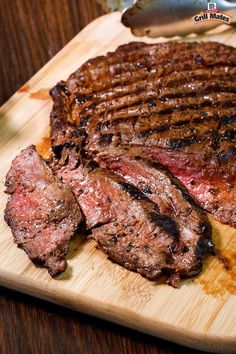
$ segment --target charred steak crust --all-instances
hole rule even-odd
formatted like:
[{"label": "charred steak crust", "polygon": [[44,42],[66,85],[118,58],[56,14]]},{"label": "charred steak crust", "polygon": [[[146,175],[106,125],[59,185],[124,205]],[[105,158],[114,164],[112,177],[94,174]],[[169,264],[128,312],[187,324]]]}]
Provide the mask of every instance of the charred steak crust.
[{"label": "charred steak crust", "polygon": [[179,233],[179,238],[178,245],[173,256],[175,263],[176,270],[183,276],[191,276],[196,274],[201,270],[202,262],[205,254],[213,251],[212,234],[211,224],[208,220],[206,213],[202,210],[188,193],[184,187],[164,166],[154,162],[146,156],[141,154],[137,148],[128,148],[124,149],[114,149],[107,152],[103,152],[97,155],[96,159],[102,167],[123,177],[130,183],[138,188],[151,200],[156,203],[161,213],[172,217],[178,225]]},{"label": "charred steak crust", "polygon": [[65,83],[62,81],[50,90],[50,93],[53,98],[54,106],[50,116],[50,127],[51,125],[50,134],[51,143],[53,151],[57,155],[61,153],[62,147],[65,143],[65,141],[71,145],[81,146],[84,140],[85,136],[85,132],[72,122],[69,121],[70,114],[71,100],[70,92],[68,90]]},{"label": "charred steak crust", "polygon": [[5,220],[10,227],[15,241],[27,254],[32,260],[45,266],[48,270],[50,275],[54,276],[66,269],[67,264],[65,258],[67,251],[69,241],[80,223],[82,217],[76,201],[70,190],[55,176],[47,165],[41,158],[36,151],[35,146],[31,145],[20,153],[13,161],[10,169],[6,177],[6,193],[10,195],[7,204],[5,211]]},{"label": "charred steak crust", "polygon": [[[51,117],[52,134],[60,136],[60,124],[55,129],[54,120],[60,114],[60,121],[68,124],[68,131],[63,128],[67,133],[72,129],[79,129],[89,152],[95,154],[103,149],[129,144],[143,147],[143,152],[148,153],[155,161],[165,165],[175,176],[179,178],[196,200],[219,221],[235,226],[236,222],[235,178],[236,174],[236,125],[236,48],[213,42],[187,43],[171,42],[159,44],[150,44],[135,42],[118,47],[117,51],[90,60],[83,65],[65,81],[51,91],[54,101],[54,106]],[[66,96],[66,102],[63,103],[66,113],[61,109],[60,96]],[[200,188],[190,186],[193,179]],[[52,139],[52,145],[58,145],[57,139]],[[212,195],[209,190],[217,190],[217,195]],[[227,182],[232,186],[230,190],[226,186]],[[64,141],[68,138],[65,133]]]}]

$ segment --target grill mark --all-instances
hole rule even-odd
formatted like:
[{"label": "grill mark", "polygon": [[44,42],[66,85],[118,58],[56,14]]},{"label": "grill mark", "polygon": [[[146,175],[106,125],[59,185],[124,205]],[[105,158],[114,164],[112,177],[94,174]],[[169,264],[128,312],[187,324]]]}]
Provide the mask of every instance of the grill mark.
[{"label": "grill mark", "polygon": [[[128,55],[123,53],[125,47],[118,48],[114,53],[109,53],[106,57],[102,56],[95,59],[90,60],[79,69],[76,74],[70,76],[71,80],[74,77],[80,80],[83,84],[81,89],[85,92],[84,87],[86,86],[85,79],[86,77],[89,85],[91,78],[88,72],[96,70],[97,65],[102,63],[99,62],[106,60],[106,69],[109,69],[108,82],[103,82],[102,88],[114,86],[113,88],[120,83],[130,82],[133,77],[133,72],[138,72],[140,78],[140,70],[143,70],[145,75],[150,72],[150,68],[159,68],[157,73],[160,77],[173,71],[173,67],[176,72],[180,72],[184,67],[187,71],[191,69],[191,65],[196,69],[213,67],[217,68],[220,66],[235,67],[236,63],[235,58],[235,48],[231,48],[220,44],[217,46],[215,42],[211,45],[202,43],[198,46],[198,43],[189,43],[186,45],[182,43],[176,43],[176,45],[172,44],[171,48],[162,44],[157,47],[154,45],[146,45],[142,44],[137,47],[130,44],[127,46],[129,54]],[[115,83],[113,65],[118,66],[118,74],[118,82]],[[196,56],[201,55],[204,59],[204,66],[200,63],[196,63]],[[142,65],[133,65],[133,62],[138,62]],[[215,51],[218,51],[218,55],[215,59]],[[181,52],[181,64],[179,61],[179,56]],[[92,92],[88,88],[87,92]],[[85,78],[81,77],[84,73]],[[170,63],[174,64],[173,66],[169,65]],[[132,49],[137,48],[142,50]],[[132,75],[127,75],[128,72]],[[135,82],[137,78],[134,77]],[[143,69],[145,66],[145,72]],[[143,65],[141,62],[143,60]]]},{"label": "grill mark", "polygon": [[[153,128],[147,129],[142,131],[137,134],[138,138],[146,138],[151,135],[157,133],[166,132],[172,129],[179,129],[186,128],[186,126],[189,130],[190,131],[194,129],[190,127],[191,125],[195,120],[185,120],[183,121],[175,121],[177,122],[166,124],[168,123],[155,127],[157,128]],[[204,121],[199,119],[200,122],[202,123],[212,120],[212,116],[211,119],[205,119]]]},{"label": "grill mark", "polygon": [[219,148],[220,144],[219,140],[218,139],[218,133],[219,132],[215,131],[211,133],[212,137],[210,145],[213,150],[217,150]]},{"label": "grill mark", "polygon": [[[213,102],[209,99],[205,99],[203,102],[197,105],[192,103],[190,104],[183,104],[178,106],[176,103],[173,107],[165,108],[162,109],[157,112],[160,115],[172,113],[173,111],[178,110],[182,111],[186,109],[190,109],[195,110],[199,108],[208,107],[216,107],[218,106],[211,103]],[[230,102],[217,102],[219,103],[217,104],[222,103],[221,108],[226,107],[234,107],[236,106],[236,102],[232,102],[230,99]]]},{"label": "grill mark", "polygon": [[231,123],[236,123],[236,113],[235,115],[227,116],[221,118],[221,123],[224,125],[233,124]]},{"label": "grill mark", "polygon": [[[203,81],[196,80],[191,82],[184,85],[181,85],[177,79],[174,84],[176,85],[168,91],[165,85],[165,80],[156,80],[153,82],[149,82],[143,87],[143,91],[140,91],[140,89],[136,89],[136,92],[124,92],[127,94],[116,97],[100,102],[95,94],[89,106],[87,102],[84,108],[90,115],[92,110],[96,107],[95,111],[99,114],[105,111],[108,112],[112,110],[120,109],[127,106],[128,101],[130,106],[134,104],[138,101],[142,102],[146,102],[152,98],[152,102],[156,102],[154,100],[163,101],[176,98],[193,97],[196,92],[201,94],[206,93],[217,92],[236,93],[236,88],[235,84],[228,81],[216,81],[209,84],[207,80]],[[83,113],[83,107],[81,107],[81,113]],[[186,77],[185,81],[188,79]],[[138,82],[137,85],[138,88]]]},{"label": "grill mark", "polygon": [[[230,54],[234,51],[234,47],[229,47],[221,43],[211,42],[206,43],[200,42],[202,43],[194,42],[190,43],[182,42],[181,43],[175,42],[171,42],[172,46],[170,48],[169,43],[163,43],[158,45],[158,47],[154,44],[150,44],[137,42],[133,42],[133,43],[122,45],[117,49],[117,53],[120,53],[123,58],[129,57],[133,55],[137,56],[137,49],[142,49],[147,50],[150,55],[150,48],[155,59],[158,52],[158,58],[164,57],[164,58],[168,57],[172,53],[174,57],[177,53],[180,54],[175,50],[179,50],[183,49],[185,53],[191,55],[195,60],[197,56],[201,55],[203,57],[208,57],[212,60],[214,57],[213,53],[217,49],[218,55],[225,55],[226,58],[228,58]],[[142,55],[142,52],[138,51],[138,54]],[[110,53],[110,56],[114,56],[114,53]],[[115,60],[118,59],[117,62],[119,62],[119,58],[114,58]],[[126,51],[125,48],[129,49],[129,51]]]},{"label": "grill mark", "polygon": [[[209,239],[207,239],[203,237],[201,237],[198,241],[196,246],[195,253],[196,259],[198,260],[196,263],[196,267],[202,266],[202,260],[201,256],[207,252],[209,252],[209,247],[211,248],[212,252],[213,255],[214,253],[214,247],[212,243],[211,242],[209,246]],[[210,227],[205,225],[200,226],[200,230],[202,227],[203,233],[202,231],[202,235],[209,235],[211,231]]]},{"label": "grill mark", "polygon": [[[154,46],[150,47],[146,47],[146,52],[142,46],[142,50],[132,51],[132,49],[129,45],[129,49],[125,54],[125,50],[120,52],[121,56],[117,56],[118,50],[114,53],[115,55],[109,56],[108,54],[107,60],[110,66],[111,71],[113,75],[117,72],[120,72],[120,66],[124,70],[128,64],[131,68],[131,69],[135,70],[141,67],[145,67],[146,63],[146,55],[149,55],[149,62],[148,60],[149,65],[153,67],[158,64],[156,58],[158,57],[159,63],[169,63],[166,53],[161,53],[161,46],[158,47]],[[185,51],[183,55],[191,60],[192,60],[190,52]],[[177,59],[176,57],[176,53],[173,53],[172,58],[173,60]],[[150,54],[150,49],[155,51]],[[168,49],[169,54],[172,52]]]},{"label": "grill mark", "polygon": [[88,114],[84,116],[80,119],[80,127],[84,127],[88,125],[87,124],[89,120],[91,117],[92,116]]},{"label": "grill mark", "polygon": [[234,130],[227,130],[221,133],[220,135],[220,139],[223,140],[229,141],[233,140],[236,136],[236,129],[232,129]]},{"label": "grill mark", "polygon": [[184,121],[179,121],[175,122],[169,126],[171,127],[172,125],[172,127],[177,128],[177,129],[187,125],[189,122],[189,120],[182,120]]},{"label": "grill mark", "polygon": [[[189,136],[182,139],[170,139],[169,144],[169,148],[175,150],[177,150],[187,146],[189,146],[197,142],[201,142],[203,141],[203,137],[199,138],[194,134],[194,135]],[[205,140],[205,137],[204,138]]]},{"label": "grill mark", "polygon": [[[142,82],[142,78],[147,84],[147,77],[149,78],[148,81],[150,81],[150,78],[154,75],[155,79],[160,78],[164,76],[164,80],[168,82],[168,76],[175,72],[177,76],[182,72],[186,72],[185,83],[187,78],[189,81],[190,75],[195,75],[196,71],[202,70],[209,71],[209,75],[213,76],[214,74],[218,75],[223,74],[224,78],[228,74],[231,78],[233,73],[230,73],[230,69],[234,73],[235,67],[228,64],[222,63],[221,67],[211,67],[213,66],[204,67],[197,65],[196,64],[192,56],[188,56],[188,62],[184,62],[184,59],[180,64],[179,59],[179,55],[172,59],[173,66],[168,65],[170,64],[168,59],[166,63],[160,63],[159,57],[155,67],[154,63],[151,64],[153,68],[154,72],[148,72],[146,66],[144,71],[139,65],[138,67],[131,62],[126,62],[126,68],[123,62],[122,67],[120,63],[119,64],[122,73],[115,76],[111,72],[110,75],[111,78],[108,83],[104,82],[101,90],[96,90],[98,97],[100,93],[102,96],[107,89],[112,87],[114,91],[118,87],[120,90],[120,86],[124,85],[128,83],[137,85]],[[89,95],[95,93],[90,89],[90,83],[87,91],[80,87],[78,88]],[[110,98],[111,91],[108,91]],[[134,74],[135,75],[131,74],[134,70]],[[130,93],[130,86],[128,90]],[[113,69],[109,68],[111,71]],[[92,79],[90,77],[89,81]],[[137,57],[134,59],[137,60]],[[130,75],[127,75],[128,72]],[[146,57],[144,61],[146,61]]]},{"label": "grill mark", "polygon": [[[112,78],[112,87],[113,88],[121,87],[122,85],[133,84],[137,82],[137,84],[142,80],[149,80],[150,76],[149,72],[146,71],[148,70],[138,70],[136,69],[132,74],[127,68],[127,71],[122,73],[121,75]],[[181,73],[182,72],[187,72],[187,70],[190,74],[192,70],[193,73],[195,69],[199,69],[197,68],[199,67],[191,66],[191,63],[180,64],[176,61],[177,62],[173,62],[173,68],[167,65],[165,66],[158,65],[156,68],[153,68],[153,71],[157,71],[150,74],[155,76],[155,78],[160,78],[166,76],[175,72]],[[225,68],[235,69],[235,66],[233,66],[229,64],[222,64],[220,68],[220,69]],[[104,89],[108,89],[111,86],[107,85],[104,85]],[[215,67],[211,66],[208,67],[210,70],[211,68],[215,69]],[[129,73],[132,75],[127,75],[127,73]]]},{"label": "grill mark", "polygon": [[166,215],[152,212],[148,214],[149,221],[155,224],[159,227],[165,230],[168,234],[170,236],[175,240],[173,241],[178,241],[179,237],[179,232],[178,227],[173,219]]},{"label": "grill mark", "polygon": [[158,125],[159,121],[158,123],[157,121],[157,127],[153,127],[142,131],[137,134],[139,138],[144,138],[149,136],[155,133],[161,132],[165,132],[171,129],[181,129],[187,126],[189,126],[190,130],[192,125],[200,124],[200,128],[202,123],[203,124],[205,128],[205,122],[215,121],[218,126],[222,124],[223,126],[229,125],[236,122],[236,116],[232,115],[222,117],[217,114],[209,116],[204,116],[204,112],[201,112],[201,117],[191,119],[191,117],[189,113],[188,115],[190,116],[188,120],[178,120],[176,121]]},{"label": "grill mark", "polygon": [[[209,130],[200,135],[194,128],[186,128],[184,132],[180,131],[178,135],[174,131],[174,138],[172,135],[168,136],[164,135],[164,137],[161,136],[159,131],[158,133],[151,131],[149,136],[147,137],[138,137],[136,138],[138,139],[134,140],[134,143],[151,145],[152,146],[153,144],[162,148],[167,148],[174,149],[173,145],[182,145],[178,147],[181,148],[189,146],[193,144],[197,144],[202,142],[202,141],[199,136],[204,136],[204,137],[212,139],[213,134],[212,130]],[[216,128],[215,131],[217,131]],[[158,134],[157,136],[155,135]]]},{"label": "grill mark", "polygon": [[[200,93],[208,94],[206,93],[218,92],[218,94],[220,89],[220,93],[236,93],[236,87],[229,87],[223,88],[215,86],[216,87],[207,87]],[[196,91],[191,91],[193,92],[179,93],[172,93],[164,95],[159,98],[160,101],[165,101],[171,99],[179,98],[192,97],[195,92]]]},{"label": "grill mark", "polygon": [[[205,141],[210,140],[211,142],[211,147],[214,151],[215,150],[219,149],[221,141],[231,141],[236,135],[236,131],[234,130],[229,130],[221,132],[220,132],[217,129],[213,130],[207,131],[202,135],[198,135],[194,134],[186,136],[182,138],[170,138],[166,140],[166,146],[163,148],[166,148],[174,150],[178,150],[183,148],[188,147],[194,144],[200,144],[204,142]],[[158,138],[157,141],[158,143]],[[138,142],[141,143],[143,142]],[[232,154],[234,153],[233,151]]]},{"label": "grill mark", "polygon": [[[166,51],[162,52],[163,47],[146,47],[146,52],[142,46],[142,50],[132,51],[132,49],[129,45],[129,51],[128,55],[121,52],[121,57],[117,56],[118,51],[115,52],[116,58],[113,54],[113,57],[108,55],[108,62],[111,68],[113,75],[117,70],[119,73],[119,68],[122,62],[122,67],[125,68],[125,64],[129,64],[133,62],[137,62],[141,65],[137,66],[134,66],[134,69],[138,67],[142,67],[146,65],[145,60],[146,55],[149,54],[149,65],[152,67],[156,65],[165,63],[168,64],[174,60],[179,61],[179,57],[180,53],[183,54],[181,58],[182,62],[186,61],[186,58],[192,62],[198,67],[202,64],[205,65],[211,65],[220,64],[223,60],[224,64],[228,60],[229,63],[231,61],[228,53],[225,52],[225,47],[220,60],[217,57],[213,63],[208,60],[213,57],[209,52],[209,47],[205,46],[205,48],[200,48],[200,51],[204,50],[203,60],[201,62],[197,62],[195,58],[199,56],[198,48],[190,48],[190,46],[186,46],[176,45],[176,52],[173,47],[168,49],[168,54]],[[154,52],[150,54],[150,50],[154,49]],[[185,51],[181,53],[181,49]],[[230,53],[234,50],[230,49]],[[214,46],[214,51],[217,50]],[[234,65],[234,60],[232,62]]]},{"label": "grill mark", "polygon": [[[220,133],[216,130],[210,134],[205,133],[203,136],[198,136],[195,134],[192,135],[181,139],[170,139],[169,144],[169,148],[173,150],[177,150],[187,146],[189,146],[195,143],[201,143],[205,141],[214,134],[216,134],[215,135],[214,139],[218,142],[222,140],[232,140],[236,135],[236,130],[228,130],[224,132]],[[217,143],[216,149],[218,147]]]},{"label": "grill mark", "polygon": [[124,191],[128,193],[131,197],[134,197],[135,199],[142,200],[149,200],[145,195],[145,194],[141,192],[138,188],[131,184],[126,182],[118,182],[118,185],[120,185]]},{"label": "grill mark", "polygon": [[[172,52],[176,52],[175,51],[164,43],[161,44],[157,47],[155,44],[142,42],[130,42],[132,43],[122,45],[117,48],[115,52],[117,56],[114,56],[114,52],[109,52],[107,55],[110,64],[118,62],[120,62],[120,58],[124,59],[127,58],[132,58],[134,54],[138,58],[146,52],[141,52],[140,49],[144,50],[148,50],[149,54],[151,49],[152,50],[153,50],[152,54],[156,53],[158,51],[159,56],[166,56],[166,48],[169,54],[172,50]],[[187,43],[181,42],[183,43],[173,43],[173,47],[175,48],[177,46],[184,49],[188,48],[189,50],[194,49],[197,43]],[[207,44],[207,45],[210,50],[210,43]],[[121,54],[119,58],[117,54]],[[129,49],[128,51],[125,49]]]},{"label": "grill mark", "polygon": [[236,74],[236,68],[232,68],[226,72],[226,67],[223,67],[224,70],[217,70],[214,68],[210,68],[198,69],[195,71],[184,71],[176,73],[171,72],[170,74],[164,77],[157,78],[155,73],[150,73],[146,75],[148,78],[148,82],[138,75],[138,80],[133,81],[128,83],[128,85],[113,87],[113,91],[109,90],[104,90],[96,93],[94,97],[98,103],[106,99],[112,99],[120,97],[124,95],[124,93],[136,93],[146,89],[148,84],[151,88],[154,84],[158,86],[158,80],[161,85],[162,82],[164,87],[176,87],[176,84],[180,85],[181,84],[186,83],[186,81],[191,82],[195,80],[206,80],[209,78],[217,80],[221,78],[224,74],[223,79],[227,80]]},{"label": "grill mark", "polygon": [[[160,118],[164,115],[171,114],[174,112],[179,111],[189,110],[189,115],[193,114],[192,110],[193,111],[208,107],[216,108],[216,109],[225,107],[230,108],[236,107],[236,96],[232,98],[232,95],[216,97],[220,100],[218,102],[213,95],[209,95],[205,98],[202,98],[202,102],[198,102],[198,105],[194,105],[193,103],[188,103],[182,104],[176,101],[171,103],[173,105],[168,107],[168,104],[163,104],[162,103],[163,107],[158,106],[153,108],[151,114],[157,114]],[[137,114],[141,115],[145,113],[148,114],[150,109],[147,109],[147,105],[143,107],[137,107],[133,105],[133,106],[127,107],[127,110],[122,112],[123,118],[128,119],[128,117],[132,117],[132,113],[131,109],[134,107]],[[118,119],[120,113],[115,112],[117,119]],[[112,117],[106,116],[112,121]],[[96,123],[100,125],[100,122]],[[221,99],[224,98],[224,101]],[[129,112],[131,115],[129,116]]]},{"label": "grill mark", "polygon": [[98,167],[99,169],[99,164],[94,160],[89,160],[88,164],[87,162],[86,168],[90,171],[95,171]]},{"label": "grill mark", "polygon": [[233,148],[225,152],[223,152],[218,155],[220,160],[225,163],[227,163],[232,157],[236,155],[236,147]]},{"label": "grill mark", "polygon": [[171,125],[167,124],[162,124],[164,125],[161,125],[157,127],[152,129],[148,129],[141,132],[137,134],[139,138],[145,138],[155,133],[164,132],[165,132],[171,129]]},{"label": "grill mark", "polygon": [[111,144],[113,136],[113,134],[102,134],[99,136],[99,140],[98,144],[101,146],[107,146]]},{"label": "grill mark", "polygon": [[[140,95],[132,98],[128,95],[127,97],[122,97],[122,101],[118,102],[109,102],[110,106],[106,106],[106,103],[103,104],[103,107],[96,107],[95,113],[101,116],[105,111],[107,116],[110,113],[119,111],[123,109],[129,109],[133,107],[136,107],[142,104],[147,104],[150,100],[149,92],[146,92],[145,95]],[[154,110],[159,108],[160,104],[172,104],[174,100],[182,100],[186,98],[192,99],[194,100],[192,109],[193,108],[197,109],[199,100],[204,98],[204,96],[208,95],[210,100],[210,96],[215,93],[215,91],[211,92],[206,91],[202,90],[201,95],[195,96],[195,92],[192,92],[191,95],[185,95],[181,94],[182,97],[171,98],[170,101],[163,102],[162,98],[154,96],[152,97],[152,101],[156,103],[155,107],[148,105],[147,108],[147,112],[149,113]],[[221,94],[235,95],[235,93],[224,92],[224,90],[221,90]],[[93,110],[87,108],[86,113],[88,114],[92,114]],[[235,102],[231,102],[231,106],[236,104],[236,98],[234,97]],[[219,94],[219,89],[217,89],[217,94]],[[181,103],[178,102],[177,104],[181,106]],[[178,96],[178,92],[174,95]]]},{"label": "grill mark", "polygon": [[196,124],[200,124],[205,122],[208,121],[215,120],[215,117],[201,117],[197,118],[194,118],[192,121],[192,123]]},{"label": "grill mark", "polygon": [[74,93],[73,101],[72,103],[76,105],[79,105],[85,103],[91,99],[91,95],[87,95],[84,93]]},{"label": "grill mark", "polygon": [[[110,108],[110,113],[115,109],[118,107],[113,107],[115,106],[111,107]],[[140,102],[134,102],[136,103],[129,105],[132,106],[138,105],[138,103]],[[118,108],[118,111],[121,109],[125,108],[124,104],[123,107]],[[153,107],[156,103],[154,101]],[[110,114],[107,112],[108,110],[107,108],[106,115],[107,113]],[[151,108],[153,108],[152,105],[151,106],[150,104]],[[100,113],[101,115],[101,111],[100,109]],[[105,109],[104,107],[103,111]],[[88,113],[87,111],[86,113]],[[150,102],[150,99],[149,100]],[[116,111],[117,113],[117,110]]]},{"label": "grill mark", "polygon": [[[227,115],[223,117],[219,117],[218,108],[211,108],[206,111],[202,110],[194,111],[195,112],[186,110],[180,116],[179,111],[177,116],[175,115],[176,111],[172,112],[174,115],[165,115],[159,116],[154,112],[149,115],[150,128],[148,131],[155,128],[160,125],[163,125],[162,121],[168,122],[164,124],[169,124],[171,129],[172,124],[175,127],[180,129],[183,126],[187,125],[187,122],[194,125],[197,124],[201,124],[205,122],[209,122],[213,120],[219,121],[226,125],[229,124],[234,123],[234,117],[232,109],[225,109]],[[118,126],[123,123],[131,121],[133,126],[136,123],[142,125],[142,120],[145,127],[146,125],[147,116],[138,114],[136,115],[116,118],[116,116],[111,119],[103,121],[102,124],[99,123],[101,130],[107,130],[114,127]],[[146,130],[147,129],[140,131],[141,137],[143,131],[145,136],[146,134]],[[137,124],[134,128],[137,129]]]},{"label": "grill mark", "polygon": [[[204,135],[197,135],[192,133],[196,130],[191,128],[187,132],[187,134],[192,134],[180,138],[165,138],[165,146],[161,146],[165,148],[175,149],[174,150],[182,148],[187,147],[194,144],[200,144],[204,141],[208,140],[211,141],[211,146],[213,150],[217,150],[220,146],[220,141],[230,141],[235,135],[235,130],[224,132],[218,132],[218,126],[213,131],[210,126],[208,131],[204,131]],[[159,129],[160,128],[154,129],[148,129],[141,133],[137,133],[134,137],[134,139],[138,138],[138,141],[135,141],[135,143],[144,143],[144,139],[146,139],[152,135],[152,134],[161,133],[161,131],[167,131],[168,126],[163,126]],[[121,125],[118,130],[112,130],[112,132],[115,136],[119,136],[119,141],[122,142],[121,134],[122,130]],[[182,134],[180,130],[180,137]],[[158,143],[158,136],[157,138],[156,138]],[[219,109],[219,104],[218,107]]]}]

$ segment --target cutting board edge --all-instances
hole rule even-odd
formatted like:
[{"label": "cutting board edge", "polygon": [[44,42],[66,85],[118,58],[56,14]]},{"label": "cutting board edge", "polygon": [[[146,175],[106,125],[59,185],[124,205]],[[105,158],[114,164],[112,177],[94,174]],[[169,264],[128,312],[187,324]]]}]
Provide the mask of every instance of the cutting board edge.
[{"label": "cutting board edge", "polygon": [[[4,275],[1,271],[0,278],[0,285],[5,287],[55,304],[76,311],[124,326],[152,336],[166,340],[198,350],[222,354],[235,354],[236,342],[236,337],[230,336],[216,336],[190,330],[189,332],[184,328],[174,326],[170,324],[156,321],[149,319],[145,319],[145,325],[139,320],[143,317],[130,310],[124,309],[120,306],[110,305],[100,300],[77,293],[73,290],[69,297],[66,289],[58,289],[60,294],[51,293],[47,288],[41,288],[39,283],[37,287],[35,282],[24,276],[5,271]],[[131,315],[132,319],[124,313],[126,312]],[[65,293],[64,300],[62,294]]]}]

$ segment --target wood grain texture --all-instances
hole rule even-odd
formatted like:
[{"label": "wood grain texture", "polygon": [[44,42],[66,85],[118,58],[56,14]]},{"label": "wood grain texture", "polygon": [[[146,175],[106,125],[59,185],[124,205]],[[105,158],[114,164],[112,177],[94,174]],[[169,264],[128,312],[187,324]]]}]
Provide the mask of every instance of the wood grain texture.
[{"label": "wood grain texture", "polygon": [[[95,248],[94,242],[84,242],[78,237],[72,244],[68,255],[69,267],[66,273],[56,280],[50,278],[45,270],[35,267],[27,258],[22,251],[16,248],[12,243],[10,231],[1,219],[0,230],[1,234],[0,249],[0,283],[4,285],[57,303],[156,335],[198,348],[204,348],[212,352],[233,353],[236,345],[235,310],[236,306],[235,289],[235,266],[230,272],[226,272],[221,264],[215,258],[210,257],[201,276],[193,280],[184,281],[179,291],[168,286],[149,282],[139,276],[109,262],[103,254]],[[51,101],[45,97],[38,99],[35,93],[50,87],[57,81],[66,77],[88,58],[115,49],[117,45],[134,39],[129,32],[119,24],[119,14],[113,14],[97,20],[71,41],[65,48],[2,107],[0,125],[0,151],[1,165],[0,180],[2,181],[13,157],[23,148],[31,143],[37,143],[47,134],[49,113],[51,108]],[[225,256],[233,259],[231,252],[235,247],[236,233],[234,229],[214,223],[214,240]],[[205,39],[222,41],[234,45],[236,32],[226,29],[223,33],[208,35]],[[1,193],[0,213],[3,214],[6,197]],[[166,353],[171,351],[164,351],[160,348],[159,352]],[[112,28],[108,35],[107,28]]]},{"label": "wood grain texture", "polygon": [[[198,354],[199,352],[194,350],[182,347],[157,338],[152,337],[127,328],[118,326],[102,320],[73,311],[18,293],[6,289],[0,288],[1,293],[0,300],[0,350],[1,354],[40,354],[44,353],[53,354],[159,354]],[[4,295],[8,297],[8,302],[2,300]]]},{"label": "wood grain texture", "polygon": [[10,0],[0,0],[0,42],[1,46],[0,65],[1,76],[0,105],[7,99],[26,81],[36,72],[83,28],[94,19],[103,14],[101,6],[94,0]]}]

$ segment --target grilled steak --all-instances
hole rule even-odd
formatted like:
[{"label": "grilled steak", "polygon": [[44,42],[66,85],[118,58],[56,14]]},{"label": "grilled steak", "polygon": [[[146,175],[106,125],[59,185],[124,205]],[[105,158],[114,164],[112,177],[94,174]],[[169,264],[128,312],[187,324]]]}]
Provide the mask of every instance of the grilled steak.
[{"label": "grilled steak", "polygon": [[202,206],[206,210],[210,211],[216,219],[224,223],[228,223],[232,226],[236,227],[236,181],[229,181],[229,182],[214,180],[206,181],[180,176],[179,178],[185,185],[189,191]]},{"label": "grilled steak", "polygon": [[50,169],[37,153],[33,144],[21,152],[14,160],[6,178],[6,193],[10,194],[5,211],[5,219],[12,231],[14,237],[14,241],[24,250],[31,259],[44,265],[52,276],[64,271],[67,265],[65,258],[67,251],[69,241],[81,220],[81,214],[76,201],[69,189],[67,189],[59,179],[53,175]]},{"label": "grilled steak", "polygon": [[[55,172],[71,190],[76,198],[84,216],[87,229],[92,230],[92,238],[96,240],[100,248],[113,260],[129,269],[136,271],[150,279],[157,279],[162,272],[170,275],[168,282],[177,287],[180,277],[192,276],[197,274],[201,270],[203,256],[213,248],[211,241],[211,227],[204,212],[200,210],[178,181],[173,178],[165,168],[146,160],[137,159],[135,153],[130,151],[126,155],[122,151],[115,151],[116,157],[110,155],[101,157],[99,162],[112,171],[119,171],[122,176],[126,175],[126,180],[101,168],[93,161],[83,159],[74,146],[66,144],[62,150],[60,160],[52,159],[52,166]],[[150,174],[154,175],[150,182]]]},{"label": "grilled steak", "polygon": [[[203,178],[200,174],[190,175],[175,171],[175,176],[183,183],[190,193],[195,199],[205,210],[210,212],[215,219],[232,226],[236,228],[236,184],[235,173],[231,175],[230,180],[224,180],[223,176],[220,178]],[[156,162],[160,162],[167,166],[173,172],[172,168],[169,164],[168,157],[165,158],[163,153],[157,155],[155,149],[143,147],[139,147],[139,150],[146,154]],[[174,158],[178,159],[178,156],[173,155],[172,162],[174,165]],[[231,170],[235,166],[232,160]]]},{"label": "grilled steak", "polygon": [[173,177],[169,171],[164,166],[154,162],[146,157],[140,155],[136,148],[131,148],[126,151],[121,149],[112,151],[107,154],[98,155],[96,160],[100,163],[101,166],[124,177],[129,182],[137,187],[148,197],[157,204],[161,213],[171,216],[177,222],[180,235],[178,246],[173,257],[178,267],[183,275],[193,275],[198,273],[201,268],[202,259],[205,254],[213,249],[211,237],[211,227],[206,214],[196,203],[177,179]]},{"label": "grilled steak", "polygon": [[120,149],[110,150],[108,154],[99,154],[96,159],[101,166],[124,177],[127,181],[140,189],[151,200],[157,204],[161,213],[171,216],[178,224],[180,236],[176,252],[172,255],[182,274],[191,275],[198,273],[201,268],[201,262],[205,253],[213,248],[211,240],[211,227],[206,214],[196,203],[177,179],[173,177],[170,173],[164,166],[154,162],[146,157],[142,156],[136,148],[127,148],[127,151]]},{"label": "grilled steak", "polygon": [[[54,101],[54,107],[51,117],[51,126],[55,128],[54,117],[60,116],[60,123],[57,127],[58,131],[53,130],[52,135],[59,136],[62,125],[67,121],[68,130],[80,130],[83,142],[86,136],[87,150],[95,154],[105,148],[116,147],[122,144],[130,144],[143,147],[145,153],[151,153],[153,159],[169,168],[171,172],[183,182],[195,198],[220,221],[236,226],[235,202],[236,150],[236,79],[236,49],[219,43],[186,43],[170,42],[161,44],[132,43],[119,47],[115,52],[89,60],[66,81],[62,82],[51,91]],[[204,195],[199,197],[197,188],[191,188],[188,183],[191,179],[200,184]],[[209,190],[215,189],[216,184],[218,194],[211,194],[211,204],[204,201],[208,199]],[[57,139],[51,139],[56,150],[63,142],[63,137],[58,143]],[[66,96],[62,111],[60,100],[61,95]],[[229,191],[227,184],[232,186]]]},{"label": "grilled steak", "polygon": [[[169,274],[168,282],[177,287],[180,276],[191,276],[199,272],[202,262],[193,262],[183,269],[182,265],[175,255],[179,250],[179,233],[178,226],[172,218],[160,212],[158,206],[149,199],[137,188],[120,177],[100,168],[92,161],[87,162],[81,161],[80,156],[77,161],[72,148],[68,149],[67,144],[68,159],[62,158],[57,165],[53,159],[53,167],[57,174],[72,191],[76,198],[84,216],[87,229],[91,230],[91,238],[97,241],[99,247],[112,259],[126,268],[137,272],[149,279],[156,279],[163,273]],[[204,241],[195,248],[201,253]]]}]

